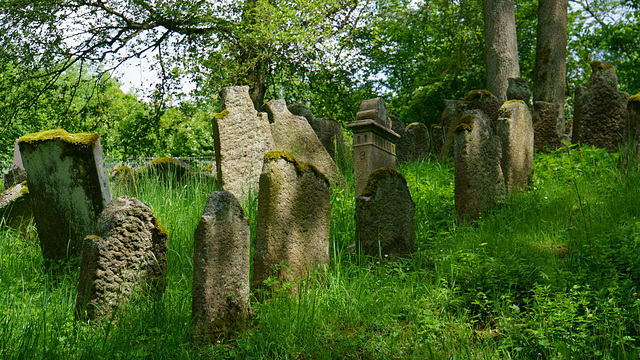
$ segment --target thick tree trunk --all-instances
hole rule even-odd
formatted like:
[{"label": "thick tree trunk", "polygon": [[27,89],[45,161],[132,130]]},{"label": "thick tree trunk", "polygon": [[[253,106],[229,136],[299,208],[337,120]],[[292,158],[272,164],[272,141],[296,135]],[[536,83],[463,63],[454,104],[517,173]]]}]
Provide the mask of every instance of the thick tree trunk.
[{"label": "thick tree trunk", "polygon": [[266,85],[266,70],[263,68],[267,65],[259,62],[254,69],[248,74],[249,86],[249,93],[255,108],[258,112],[261,112],[264,101],[267,86]]},{"label": "thick tree trunk", "polygon": [[557,129],[559,134],[564,134],[564,109],[566,73],[567,39],[567,20],[568,0],[539,0],[536,54],[534,70],[534,87],[533,96],[534,102],[540,101],[557,104],[558,108],[558,116]]},{"label": "thick tree trunk", "polygon": [[520,77],[520,73],[518,57],[516,28],[515,23],[515,11],[514,0],[483,0],[483,12],[485,32],[485,61],[487,73],[487,90],[496,96],[501,102],[505,102],[507,98],[506,94],[508,86],[508,78],[513,77]]}]

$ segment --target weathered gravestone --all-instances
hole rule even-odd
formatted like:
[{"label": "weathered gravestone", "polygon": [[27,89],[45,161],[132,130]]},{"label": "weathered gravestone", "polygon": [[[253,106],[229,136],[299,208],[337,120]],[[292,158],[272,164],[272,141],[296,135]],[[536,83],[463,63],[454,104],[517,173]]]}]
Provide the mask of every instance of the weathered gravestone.
[{"label": "weathered gravestone", "polygon": [[415,204],[412,199],[404,177],[393,168],[381,168],[371,173],[366,186],[360,195],[356,197],[355,225],[356,229],[356,246],[360,248],[363,253],[373,257],[392,258],[404,256],[413,251],[415,239],[414,224]]},{"label": "weathered gravestone", "polygon": [[236,197],[243,199],[251,192],[256,192],[263,161],[264,153],[274,149],[269,123],[266,114],[257,112],[249,95],[249,90],[248,86],[225,87],[220,93],[222,112],[214,116],[212,122],[216,164],[217,181],[219,188],[231,191]]},{"label": "weathered gravestone", "polygon": [[63,260],[70,256],[79,255],[83,237],[94,233],[97,220],[104,207],[111,197],[107,172],[105,168],[98,134],[70,134],[64,130],[59,129],[24,135],[18,140],[23,162],[29,178],[29,189],[35,221],[46,266],[50,267],[53,262]]},{"label": "weathered gravestone", "polygon": [[15,229],[26,230],[26,226],[29,224],[33,217],[33,213],[26,181],[4,190],[0,195],[0,220],[5,224]]},{"label": "weathered gravestone", "polygon": [[139,173],[148,176],[157,178],[164,181],[170,181],[175,182],[181,180],[191,169],[190,165],[180,159],[169,157],[160,157],[152,160],[143,166],[139,171]]},{"label": "weathered gravestone", "polygon": [[3,190],[6,190],[13,186],[21,183],[27,180],[27,175],[23,165],[18,143],[18,139],[16,139],[14,146],[14,151],[12,168],[8,172],[4,174],[3,185]]},{"label": "weathered gravestone", "polygon": [[534,108],[532,116],[534,127],[534,147],[536,151],[543,153],[551,152],[563,147],[562,136],[558,131],[558,105],[553,103],[537,101],[534,104]]},{"label": "weathered gravestone", "polygon": [[357,121],[346,126],[353,131],[354,170],[355,188],[356,197],[366,185],[370,173],[378,169],[385,167],[395,168],[396,154],[396,143],[401,136],[391,130],[391,125],[388,119],[386,107],[382,98],[376,98],[363,101],[360,107],[361,111],[356,114]]},{"label": "weathered gravestone", "polygon": [[407,136],[404,122],[394,115],[388,114],[391,124],[391,130],[399,135],[395,148],[396,152],[396,162],[403,163],[408,161],[408,156],[410,145],[413,139],[411,139]]},{"label": "weathered gravestone", "polygon": [[627,120],[622,140],[625,145],[624,149],[625,153],[630,151],[635,157],[636,161],[640,159],[640,93],[628,98],[627,111]]},{"label": "weathered gravestone", "polygon": [[445,131],[443,126],[438,124],[431,125],[431,151],[435,156],[439,156],[441,154],[445,136]]},{"label": "weathered gravestone", "polygon": [[209,196],[202,215],[194,233],[193,282],[192,300],[193,338],[195,343],[213,342],[242,328],[245,319],[249,313],[250,279],[250,220],[244,216],[244,212],[240,204],[233,194],[227,191],[216,191]]},{"label": "weathered gravestone", "polygon": [[533,171],[534,151],[534,133],[531,115],[528,106],[521,100],[511,100],[502,105],[496,127],[496,131],[501,141],[502,149],[502,157],[501,166],[505,182],[507,194],[511,194],[526,188],[530,177]]},{"label": "weathered gravestone", "polygon": [[158,221],[149,207],[135,198],[127,196],[121,196],[109,202],[100,216],[95,234],[87,236],[84,241],[75,311],[76,319],[110,319],[118,308],[143,295],[150,294],[162,294],[165,288],[167,264],[166,257],[168,232]]},{"label": "weathered gravestone", "polygon": [[531,94],[527,79],[521,78],[508,78],[507,99],[510,100],[519,100],[523,101],[526,106],[529,107],[531,106],[530,98],[531,100]]},{"label": "weathered gravestone", "polygon": [[316,134],[327,151],[333,160],[337,163],[344,161],[344,157],[348,154],[345,146],[342,126],[335,119],[329,118],[315,118],[312,120],[316,123],[319,130]]},{"label": "weathered gravestone", "polygon": [[272,100],[263,106],[268,115],[275,149],[288,151],[301,161],[311,163],[330,179],[332,186],[343,184],[344,180],[335,163],[307,121],[300,117],[290,113],[284,100]]},{"label": "weathered gravestone", "polygon": [[[291,154],[285,151],[273,151],[265,155],[264,168],[260,178],[260,183],[254,251],[252,289],[262,288],[263,282],[272,276],[279,280],[288,281],[305,277],[317,266],[329,264],[330,187],[328,179],[313,165],[298,162]],[[282,263],[288,268],[282,268]]]},{"label": "weathered gravestone", "polygon": [[502,151],[499,137],[496,134],[491,119],[480,110],[476,109],[466,112],[460,119],[455,135],[455,176],[454,199],[458,219],[468,224],[479,218],[481,211],[490,208],[505,198],[505,183],[501,168]]},{"label": "weathered gravestone", "polygon": [[421,161],[428,157],[430,150],[431,143],[428,128],[422,123],[415,122],[406,126],[405,131],[405,135],[409,141],[406,157],[407,161]]},{"label": "weathered gravestone", "polygon": [[626,120],[628,94],[618,90],[618,82],[614,65],[595,61],[591,63],[592,72],[588,88],[582,87],[575,87],[575,106],[574,110],[572,144],[580,143],[606,149],[612,152],[619,150],[620,134],[624,128]]}]

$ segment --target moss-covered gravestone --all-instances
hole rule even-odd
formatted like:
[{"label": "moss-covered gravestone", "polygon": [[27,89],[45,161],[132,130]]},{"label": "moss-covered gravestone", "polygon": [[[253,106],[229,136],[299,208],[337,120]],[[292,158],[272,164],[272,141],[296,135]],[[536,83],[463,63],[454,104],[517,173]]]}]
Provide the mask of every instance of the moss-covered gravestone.
[{"label": "moss-covered gravestone", "polygon": [[327,178],[313,165],[298,162],[291,154],[285,151],[274,151],[266,154],[263,171],[260,177],[260,183],[254,251],[252,288],[261,288],[265,280],[271,277],[278,280],[288,281],[305,277],[318,266],[327,265],[329,261],[330,186]]},{"label": "moss-covered gravestone", "polygon": [[243,199],[250,193],[257,191],[259,178],[262,168],[264,154],[273,149],[273,141],[267,115],[256,111],[249,95],[249,86],[244,86],[226,87],[220,92],[222,112],[214,116],[212,121],[216,166],[216,173],[218,188],[230,191],[238,198]]},{"label": "moss-covered gravestone", "polygon": [[490,208],[504,199],[506,191],[504,178],[501,167],[502,152],[500,139],[490,119],[480,110],[476,109],[467,112],[462,116],[456,129],[454,158],[455,168],[455,178],[454,199],[458,219],[468,224],[479,218],[481,211]]},{"label": "moss-covered gravestone", "polygon": [[218,191],[211,194],[208,199],[194,235],[192,317],[194,322],[193,335],[194,343],[215,342],[220,337],[231,334],[243,327],[245,318],[249,315],[250,277],[250,220],[244,216],[243,209],[233,194],[227,191]]},{"label": "moss-covered gravestone", "polygon": [[100,216],[95,234],[85,237],[84,242],[75,312],[76,319],[109,319],[117,308],[144,295],[151,294],[158,295],[163,293],[166,285],[166,274],[167,264],[166,257],[168,232],[158,221],[149,207],[135,198],[127,196],[121,196],[109,202]]},{"label": "moss-covered gravestone", "polygon": [[381,168],[371,173],[366,186],[363,191],[356,199],[355,225],[356,229],[356,246],[365,254],[376,257],[387,258],[394,258],[404,256],[413,251],[415,239],[414,224],[415,204],[412,199],[404,177],[393,168]]},{"label": "moss-covered gravestone", "polygon": [[614,65],[595,61],[591,63],[592,72],[588,88],[582,87],[575,87],[575,101],[573,125],[572,143],[576,144],[580,143],[606,149],[612,152],[617,151],[620,141],[620,135],[623,131],[627,117],[627,102],[629,95],[618,90],[618,82]]},{"label": "moss-covered gravestone", "polygon": [[146,174],[146,176],[155,177],[161,180],[174,182],[182,180],[183,178],[191,169],[190,165],[179,159],[170,157],[160,157],[152,160],[140,169],[140,174]]},{"label": "moss-covered gravestone", "polygon": [[264,105],[264,110],[267,112],[271,128],[275,149],[288,151],[301,161],[311,163],[330,179],[331,185],[336,186],[345,182],[335,163],[321,142],[309,123],[299,116],[294,115],[290,113],[284,100],[273,100]]},{"label": "moss-covered gravestone", "polygon": [[79,255],[83,237],[94,233],[97,220],[105,205],[111,198],[108,176],[105,167],[98,134],[70,134],[64,130],[59,129],[24,135],[18,140],[23,162],[28,175],[30,197],[45,263],[48,268],[53,262],[66,259],[70,256]]},{"label": "moss-covered gravestone", "polygon": [[527,105],[521,100],[511,100],[502,105],[496,127],[497,134],[500,138],[502,147],[502,155],[501,166],[505,182],[507,194],[511,194],[521,190],[526,189],[530,177],[533,171],[534,151],[534,133],[531,114]]}]

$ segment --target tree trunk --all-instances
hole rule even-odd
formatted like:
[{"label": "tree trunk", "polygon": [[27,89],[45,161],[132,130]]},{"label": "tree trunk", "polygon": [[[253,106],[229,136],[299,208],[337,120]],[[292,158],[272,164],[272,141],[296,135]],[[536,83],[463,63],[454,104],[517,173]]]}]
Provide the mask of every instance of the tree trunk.
[{"label": "tree trunk", "polygon": [[250,86],[249,93],[255,108],[258,112],[261,112],[264,101],[267,86],[266,85],[266,64],[262,62],[257,62],[255,68],[248,72],[249,88]]},{"label": "tree trunk", "polygon": [[534,102],[539,101],[557,104],[558,108],[557,130],[559,134],[564,134],[564,110],[566,75],[567,37],[567,22],[568,0],[539,0],[536,54],[533,77],[534,85],[533,97]]},{"label": "tree trunk", "polygon": [[508,78],[513,77],[520,77],[515,20],[515,11],[514,0],[483,0],[483,11],[485,34],[485,60],[487,76],[487,90],[497,97],[501,102],[505,102],[507,98],[506,94],[508,86]]}]

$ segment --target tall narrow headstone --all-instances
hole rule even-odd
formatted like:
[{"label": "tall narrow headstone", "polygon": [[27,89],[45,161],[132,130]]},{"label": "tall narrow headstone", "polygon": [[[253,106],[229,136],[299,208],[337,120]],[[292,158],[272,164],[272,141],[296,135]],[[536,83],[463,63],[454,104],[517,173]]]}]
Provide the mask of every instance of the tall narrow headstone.
[{"label": "tall narrow headstone", "polygon": [[287,151],[273,151],[265,155],[264,168],[260,178],[260,183],[254,251],[252,289],[262,288],[264,281],[271,277],[285,281],[306,277],[316,266],[327,265],[329,261],[330,188],[328,179],[313,165],[299,162]]},{"label": "tall narrow headstone", "polygon": [[363,101],[360,107],[361,111],[356,115],[357,121],[346,126],[353,131],[354,168],[355,188],[356,197],[364,188],[370,173],[382,167],[395,168],[396,154],[396,143],[401,136],[391,130],[391,125],[389,122],[386,110],[386,106],[383,99],[377,98]]},{"label": "tall narrow headstone", "polygon": [[412,199],[404,177],[393,168],[381,168],[371,173],[366,186],[360,195],[356,197],[355,225],[356,229],[356,244],[363,253],[371,256],[391,259],[407,255],[413,251],[415,239],[414,224],[415,204]]},{"label": "tall narrow headstone", "polygon": [[194,234],[193,281],[192,301],[193,337],[195,343],[213,342],[242,328],[244,320],[249,315],[250,277],[250,220],[244,216],[244,212],[240,204],[233,194],[227,191],[217,191],[210,195]]},{"label": "tall narrow headstone", "polygon": [[335,163],[307,121],[302,117],[291,114],[288,109],[284,100],[271,100],[264,107],[268,115],[275,149],[288,151],[296,157],[299,161],[311,163],[330,179],[333,186],[344,183],[345,182]]},{"label": "tall narrow headstone", "polygon": [[629,148],[634,149],[636,155],[640,155],[640,93],[632,96],[628,99],[627,110],[627,120],[624,134],[623,135],[623,141],[627,146]]},{"label": "tall narrow headstone", "polygon": [[145,294],[161,294],[165,291],[167,263],[166,258],[168,232],[158,221],[149,207],[137,199],[129,196],[121,196],[109,202],[100,216],[95,234],[86,237],[84,241],[75,313],[77,319],[109,319],[117,308]]},{"label": "tall narrow headstone", "polygon": [[406,159],[409,161],[422,161],[428,157],[431,147],[431,143],[428,128],[422,123],[415,122],[406,126],[405,131],[405,136],[409,139],[408,143]]},{"label": "tall narrow headstone", "polygon": [[502,157],[501,166],[505,182],[507,194],[511,194],[526,188],[530,177],[533,171],[534,151],[534,133],[531,115],[528,106],[521,100],[511,100],[502,105],[496,128],[497,134],[501,140],[502,148]]},{"label": "tall narrow headstone", "polygon": [[273,149],[273,141],[267,115],[256,111],[249,95],[249,86],[226,87],[220,92],[222,112],[214,116],[212,121],[216,166],[217,182],[220,189],[231,191],[236,197],[243,199],[251,192],[257,192],[259,178],[262,167],[263,157],[265,153]]},{"label": "tall narrow headstone", "polygon": [[94,233],[98,217],[111,197],[109,182],[98,134],[70,134],[64,130],[59,129],[24,135],[19,140],[21,155],[29,180],[29,191],[40,242],[47,268],[53,262],[66,259],[67,257],[80,254],[83,237]]},{"label": "tall narrow headstone", "polygon": [[557,122],[558,124],[558,105],[553,103],[537,101],[534,104],[532,118],[534,126],[534,147],[536,151],[543,153],[551,152],[563,147],[561,134],[558,133]]},{"label": "tall narrow headstone", "polygon": [[454,199],[458,219],[468,224],[479,218],[481,211],[490,208],[505,198],[505,184],[501,166],[502,151],[500,140],[496,133],[491,121],[481,110],[475,109],[465,113],[461,118],[455,134],[455,176]]},{"label": "tall narrow headstone", "polygon": [[620,134],[624,128],[627,116],[627,102],[629,95],[618,90],[618,82],[614,65],[595,61],[591,63],[592,72],[588,88],[576,87],[575,92],[575,105],[574,110],[572,144],[580,143],[606,149],[612,152],[619,150]]}]

